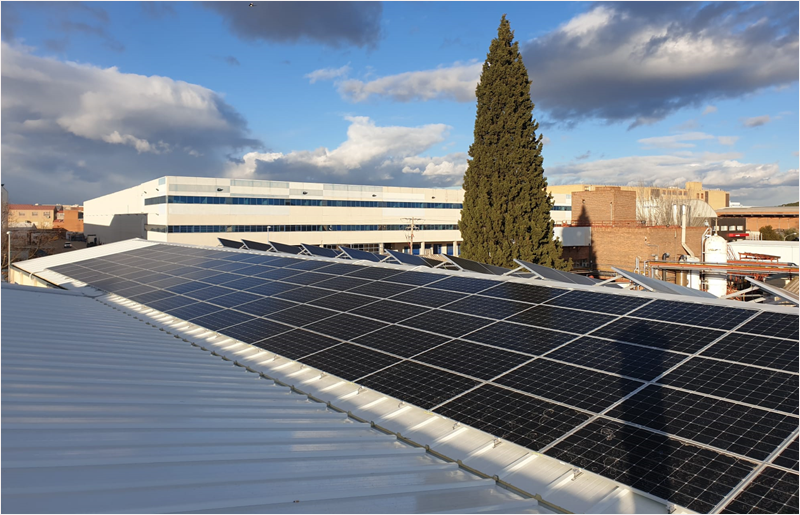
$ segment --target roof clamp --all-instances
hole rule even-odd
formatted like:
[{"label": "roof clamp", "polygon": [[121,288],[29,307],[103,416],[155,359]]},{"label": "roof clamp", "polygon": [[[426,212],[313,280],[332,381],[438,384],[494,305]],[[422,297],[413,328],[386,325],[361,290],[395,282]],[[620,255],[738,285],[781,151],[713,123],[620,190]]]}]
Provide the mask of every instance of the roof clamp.
[{"label": "roof clamp", "polygon": [[460,425],[458,421],[457,421],[453,424],[452,429],[455,430],[456,430],[456,428]]},{"label": "roof clamp", "polygon": [[667,506],[667,510],[668,514],[670,514],[675,513],[675,512],[677,509],[677,505],[676,505],[672,503],[668,503]]},{"label": "roof clamp", "polygon": [[400,408],[404,406],[405,405],[404,401],[401,400],[398,405],[397,407]]},{"label": "roof clamp", "polygon": [[572,481],[575,481],[579,476],[583,474],[583,471],[579,468],[574,468],[572,469],[573,475]]},{"label": "roof clamp", "polygon": [[500,439],[498,438],[494,438],[492,448],[496,448],[498,446],[502,443]]},{"label": "roof clamp", "polygon": [[363,386],[359,386],[358,391],[357,389],[356,395],[360,394],[364,389],[364,387]]},{"label": "roof clamp", "polygon": [[319,379],[320,379],[324,378],[327,374],[325,372],[321,372],[318,378]]}]

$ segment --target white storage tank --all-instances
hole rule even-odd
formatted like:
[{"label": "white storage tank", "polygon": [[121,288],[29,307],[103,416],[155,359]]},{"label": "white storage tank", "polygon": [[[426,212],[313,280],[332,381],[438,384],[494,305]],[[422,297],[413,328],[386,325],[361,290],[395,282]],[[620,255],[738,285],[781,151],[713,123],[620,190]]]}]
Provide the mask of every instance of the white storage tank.
[{"label": "white storage tank", "polygon": [[[727,243],[725,239],[717,235],[713,235],[706,239],[704,248],[705,256],[704,258],[706,263],[710,263],[727,264]],[[727,273],[723,271],[718,273],[711,273],[707,272],[705,275],[708,288],[708,292],[718,297],[726,295],[727,291]]]}]

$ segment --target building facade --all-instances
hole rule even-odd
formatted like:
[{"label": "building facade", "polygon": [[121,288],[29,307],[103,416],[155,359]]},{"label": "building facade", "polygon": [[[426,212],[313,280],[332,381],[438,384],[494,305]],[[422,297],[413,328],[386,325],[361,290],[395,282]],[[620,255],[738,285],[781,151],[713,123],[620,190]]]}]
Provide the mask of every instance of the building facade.
[{"label": "building facade", "polygon": [[[644,186],[619,186],[620,190],[636,192],[638,202],[649,202],[667,197],[674,197],[685,200],[701,200],[707,203],[714,209],[721,209],[730,206],[730,194],[726,191],[714,189],[710,190],[703,189],[702,182],[686,182],[685,188]],[[608,186],[603,185],[581,184],[571,185],[550,185],[546,188],[552,195],[563,194],[573,194],[584,191],[594,191]]]},{"label": "building facade", "polygon": [[83,220],[83,207],[74,205],[72,206],[56,206],[56,218],[54,222],[54,228],[63,229],[69,232],[82,233],[84,232]]},{"label": "building facade", "polygon": [[757,207],[716,209],[720,233],[735,227],[737,232],[758,232],[761,228],[769,225],[774,229],[784,230],[791,228],[798,229],[798,224],[800,209],[796,206],[786,206],[782,207]]},{"label": "building facade", "polygon": [[96,235],[100,243],[107,243],[138,237],[151,240],[217,246],[219,237],[237,240],[244,239],[262,242],[272,240],[286,244],[341,245],[379,252],[385,247],[402,250],[413,246],[415,253],[457,253],[461,238],[458,228],[464,193],[462,189],[435,189],[390,187],[171,176],[156,179],[131,188],[87,201],[84,205],[84,233]]},{"label": "building facade", "polygon": [[17,226],[26,227],[30,227],[34,226],[38,229],[53,229],[56,218],[56,205],[22,204],[9,204],[9,223],[11,227]]}]

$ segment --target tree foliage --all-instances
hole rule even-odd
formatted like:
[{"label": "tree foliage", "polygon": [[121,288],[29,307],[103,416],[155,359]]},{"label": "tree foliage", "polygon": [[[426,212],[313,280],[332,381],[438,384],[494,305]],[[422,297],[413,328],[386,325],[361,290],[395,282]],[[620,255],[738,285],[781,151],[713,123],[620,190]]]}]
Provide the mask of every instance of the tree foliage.
[{"label": "tree foliage", "polygon": [[465,198],[459,226],[463,239],[462,254],[465,258],[499,266],[515,266],[512,259],[516,258],[559,269],[568,269],[572,264],[561,258],[562,248],[560,241],[553,239],[553,222],[550,217],[553,200],[546,190],[547,183],[543,173],[542,136],[535,135],[539,125],[532,116],[534,106],[530,98],[530,81],[509,24],[504,15],[499,26],[497,39],[492,40],[477,89],[477,112],[474,131],[474,141],[469,150],[470,159],[464,180]]}]

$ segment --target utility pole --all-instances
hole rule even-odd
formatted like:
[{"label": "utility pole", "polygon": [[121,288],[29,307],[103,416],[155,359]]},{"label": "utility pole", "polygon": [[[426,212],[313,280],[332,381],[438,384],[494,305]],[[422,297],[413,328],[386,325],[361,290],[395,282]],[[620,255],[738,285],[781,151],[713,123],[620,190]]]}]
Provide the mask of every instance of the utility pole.
[{"label": "utility pole", "polygon": [[7,231],[8,239],[8,252],[7,275],[7,280],[10,284],[11,282],[11,254],[12,256],[11,249],[11,231]]},{"label": "utility pole", "polygon": [[402,220],[409,220],[410,240],[410,254],[414,255],[413,254],[413,248],[414,234],[415,226],[416,222],[421,222],[422,220],[421,218],[413,217],[407,217]]}]

